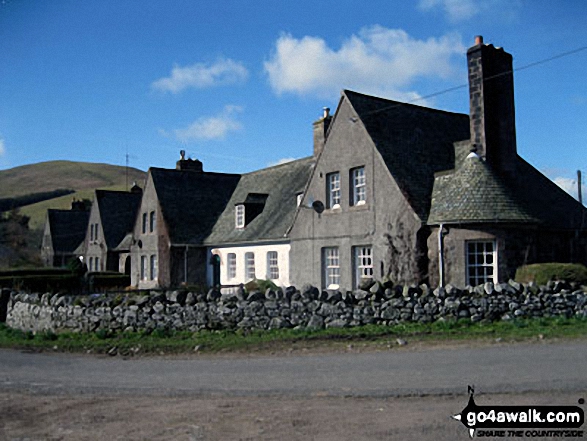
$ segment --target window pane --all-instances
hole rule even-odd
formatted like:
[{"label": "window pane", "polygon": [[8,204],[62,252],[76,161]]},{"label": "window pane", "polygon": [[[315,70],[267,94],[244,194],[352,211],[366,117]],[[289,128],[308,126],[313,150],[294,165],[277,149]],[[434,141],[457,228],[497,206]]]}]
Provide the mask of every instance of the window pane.
[{"label": "window pane", "polygon": [[332,173],[327,175],[327,196],[328,208],[332,208],[336,205],[340,205],[340,175],[337,171],[336,173]]},{"label": "window pane", "polygon": [[496,272],[496,249],[494,241],[470,241],[466,243],[467,257],[467,284],[474,286],[490,281],[496,282],[495,278]]},{"label": "window pane", "polygon": [[236,276],[236,254],[232,253],[229,253],[227,257],[228,275],[227,275],[229,279],[235,278]]},{"label": "window pane", "polygon": [[365,171],[364,167],[358,167],[360,168],[353,169],[351,175],[352,179],[353,191],[352,197],[351,204],[356,205],[363,204],[366,200],[366,186]]},{"label": "window pane", "polygon": [[268,273],[267,277],[270,279],[278,279],[279,277],[278,257],[278,253],[275,251],[271,251],[267,253],[267,263]]},{"label": "window pane", "polygon": [[245,206],[241,204],[242,205],[237,205],[235,208],[235,224],[236,228],[243,228],[245,225]]},{"label": "window pane", "polygon": [[323,263],[324,275],[326,287],[334,289],[339,287],[340,281],[340,274],[339,251],[336,247],[330,248],[323,248]]},{"label": "window pane", "polygon": [[249,280],[254,279],[256,278],[255,269],[255,264],[254,253],[250,252],[249,252],[245,254],[245,261],[246,279]]}]

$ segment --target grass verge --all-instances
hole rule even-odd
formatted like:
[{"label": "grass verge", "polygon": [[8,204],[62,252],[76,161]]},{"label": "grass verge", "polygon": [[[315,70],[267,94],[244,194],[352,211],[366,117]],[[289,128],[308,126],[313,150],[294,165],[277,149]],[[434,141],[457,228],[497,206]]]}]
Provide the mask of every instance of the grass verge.
[{"label": "grass verge", "polygon": [[205,353],[248,352],[267,352],[315,349],[336,350],[354,343],[373,348],[395,345],[397,339],[407,340],[411,343],[424,343],[439,344],[464,341],[518,341],[559,338],[578,338],[587,336],[587,318],[557,318],[520,319],[487,323],[472,323],[468,320],[437,322],[429,324],[409,323],[391,326],[369,325],[354,328],[330,329],[312,331],[287,329],[267,331],[225,331],[175,332],[160,330],[149,332],[131,332],[111,333],[103,331],[87,334],[42,332],[35,334],[12,329],[0,323],[0,347],[9,348],[79,352],[105,353],[127,355],[156,354],[184,354],[196,351]]}]

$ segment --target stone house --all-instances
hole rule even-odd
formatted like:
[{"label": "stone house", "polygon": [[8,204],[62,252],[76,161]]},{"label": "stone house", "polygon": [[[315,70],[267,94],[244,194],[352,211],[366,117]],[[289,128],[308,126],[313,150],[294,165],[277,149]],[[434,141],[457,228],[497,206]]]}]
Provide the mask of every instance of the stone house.
[{"label": "stone house", "polygon": [[509,279],[519,265],[544,261],[585,261],[585,208],[516,154],[512,57],[503,50],[486,44],[479,37],[468,53],[471,117],[383,99],[344,90],[334,117],[327,115],[315,123],[314,152],[316,164],[305,191],[302,207],[320,201],[323,212],[299,209],[289,235],[291,240],[291,283],[296,284],[308,283],[328,289],[353,289],[372,279],[409,283],[453,284],[459,286]]},{"label": "stone house", "polygon": [[210,234],[204,241],[209,250],[208,285],[234,286],[255,279],[264,279],[273,281],[277,286],[288,286],[290,282],[290,243],[287,233],[291,226],[304,189],[314,164],[314,159],[309,157],[242,175],[225,209],[214,225]]},{"label": "stone house", "polygon": [[182,285],[207,285],[208,254],[204,241],[211,232],[219,216],[223,212],[239,181],[241,175],[204,172],[201,161],[186,159],[184,151],[175,169],[150,168],[134,226],[131,250],[131,285],[141,288],[176,287]]},{"label": "stone house", "polygon": [[130,244],[128,236],[132,231],[135,223],[136,215],[142,196],[142,190],[136,183],[129,191],[95,190],[92,206],[84,240],[82,245],[77,252],[84,257],[84,261],[89,271],[112,271],[130,274]]},{"label": "stone house", "polygon": [[71,210],[55,209],[48,209],[43,234],[41,248],[41,258],[44,265],[51,267],[61,267],[66,265],[72,259],[77,257],[76,250],[83,242],[86,234],[89,218],[89,211],[83,201],[77,201],[73,200]]},{"label": "stone house", "polygon": [[[467,54],[469,85],[470,116],[375,97],[344,89],[335,113],[331,116],[328,109],[314,125],[314,153],[311,157],[241,175],[204,172],[201,161],[186,159],[184,151],[174,170],[150,168],[142,197],[137,197],[134,217],[129,213],[124,228],[105,226],[121,222],[103,215],[99,200],[90,217],[85,253],[93,268],[116,269],[116,257],[111,260],[105,249],[117,254],[119,272],[130,272],[132,285],[141,288],[175,287],[180,285],[235,286],[253,279],[270,279],[280,286],[311,284],[325,289],[352,290],[375,279],[407,284],[427,282],[433,286],[450,283],[459,287],[508,280],[522,264],[551,261],[587,263],[586,209],[517,154],[512,64],[512,55],[478,38]],[[100,241],[109,236],[110,227],[117,231],[112,240]]]}]

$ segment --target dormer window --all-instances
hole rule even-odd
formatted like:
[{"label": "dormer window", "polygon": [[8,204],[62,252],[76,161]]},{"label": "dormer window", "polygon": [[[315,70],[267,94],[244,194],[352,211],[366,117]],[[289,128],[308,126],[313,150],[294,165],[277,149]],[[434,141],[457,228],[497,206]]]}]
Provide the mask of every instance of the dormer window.
[{"label": "dormer window", "polygon": [[245,226],[245,208],[244,204],[240,204],[235,206],[235,227],[238,228],[244,228]]}]

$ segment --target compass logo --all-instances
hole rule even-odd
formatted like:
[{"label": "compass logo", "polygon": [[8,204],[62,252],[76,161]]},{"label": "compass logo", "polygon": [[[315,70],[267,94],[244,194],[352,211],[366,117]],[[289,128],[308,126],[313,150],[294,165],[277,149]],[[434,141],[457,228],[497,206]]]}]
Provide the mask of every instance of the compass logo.
[{"label": "compass logo", "polygon": [[[468,386],[469,401],[466,407],[458,414],[451,416],[456,420],[460,421],[468,430],[471,438],[475,436],[510,437],[583,437],[583,430],[573,430],[581,427],[584,422],[584,410],[577,406],[478,406],[474,399],[474,387]],[[580,399],[578,404],[584,404],[584,399]]]}]

